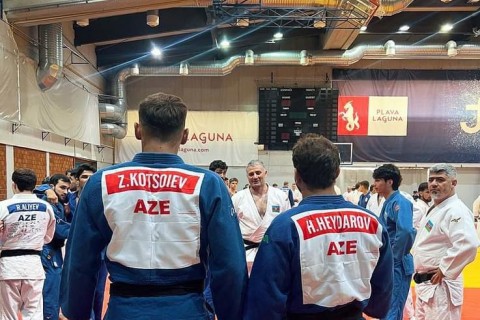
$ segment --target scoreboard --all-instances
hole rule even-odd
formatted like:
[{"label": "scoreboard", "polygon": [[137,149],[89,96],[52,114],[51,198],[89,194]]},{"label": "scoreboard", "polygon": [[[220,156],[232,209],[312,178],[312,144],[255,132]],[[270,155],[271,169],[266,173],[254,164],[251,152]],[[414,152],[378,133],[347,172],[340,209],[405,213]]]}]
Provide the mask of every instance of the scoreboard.
[{"label": "scoreboard", "polygon": [[296,142],[302,134],[309,133],[316,133],[324,136],[333,142],[337,142],[338,89],[328,88],[271,88],[261,87],[259,90],[259,144],[263,144],[266,150],[291,150]]}]

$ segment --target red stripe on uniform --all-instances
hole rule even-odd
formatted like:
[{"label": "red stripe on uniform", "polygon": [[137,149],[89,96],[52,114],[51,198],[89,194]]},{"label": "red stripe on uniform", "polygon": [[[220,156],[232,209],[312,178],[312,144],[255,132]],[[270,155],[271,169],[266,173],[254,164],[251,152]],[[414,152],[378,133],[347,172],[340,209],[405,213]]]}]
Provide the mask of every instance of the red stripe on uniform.
[{"label": "red stripe on uniform", "polygon": [[199,176],[191,175],[179,171],[163,170],[140,169],[125,169],[127,170],[108,173],[105,176],[107,191],[108,194],[114,194],[129,191],[140,190],[150,192],[160,192],[162,191],[175,192],[187,194],[193,194],[199,180]]},{"label": "red stripe on uniform", "polygon": [[297,222],[303,232],[304,240],[310,239],[320,235],[332,233],[340,233],[359,232],[373,234],[377,234],[378,225],[378,221],[372,216],[366,213],[354,211],[341,211],[339,212],[313,212],[307,216],[298,219]]}]

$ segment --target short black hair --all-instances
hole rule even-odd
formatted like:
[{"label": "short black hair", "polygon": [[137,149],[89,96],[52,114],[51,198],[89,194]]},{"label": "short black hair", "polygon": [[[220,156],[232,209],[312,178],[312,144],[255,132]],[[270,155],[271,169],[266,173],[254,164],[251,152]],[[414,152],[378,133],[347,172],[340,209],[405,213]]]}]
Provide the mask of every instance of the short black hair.
[{"label": "short black hair", "polygon": [[225,162],[221,160],[215,160],[210,163],[209,168],[210,171],[215,171],[217,169],[228,170],[228,166],[227,166],[226,162]]},{"label": "short black hair", "polygon": [[339,174],[340,160],[339,150],[331,141],[322,136],[315,134],[306,134],[300,138],[294,146],[292,156],[293,165],[305,184],[310,187],[315,188],[325,189],[333,185]]},{"label": "short black hair", "polygon": [[77,167],[75,172],[74,174],[76,179],[79,179],[81,175],[82,175],[84,171],[91,171],[94,173],[97,171],[96,168],[89,164],[85,164],[87,163],[83,164],[82,164]]},{"label": "short black hair", "polygon": [[418,188],[418,192],[422,192],[428,189],[428,182],[423,182],[419,184]]},{"label": "short black hair", "polygon": [[19,168],[21,169],[16,169],[12,174],[12,180],[16,185],[18,189],[20,192],[27,191],[33,191],[36,185],[37,180],[37,176],[33,170],[24,168]]},{"label": "short black hair", "polygon": [[140,103],[139,108],[139,122],[144,132],[150,137],[162,141],[168,141],[176,135],[181,133],[185,127],[187,111],[187,107],[184,103],[181,98],[173,95],[162,93],[157,93],[149,96]]},{"label": "short black hair", "polygon": [[397,191],[402,181],[402,177],[399,169],[393,164],[385,164],[375,169],[372,175],[374,179],[382,179],[386,181],[391,179],[393,181],[392,185],[392,189]]},{"label": "short black hair", "polygon": [[60,181],[66,182],[70,184],[71,182],[67,175],[61,174],[55,174],[50,177],[50,184],[54,186],[56,186],[59,182]]},{"label": "short black hair", "polygon": [[369,189],[370,184],[369,183],[369,182],[365,180],[363,181],[358,182],[359,187],[360,185],[365,187],[365,189]]}]

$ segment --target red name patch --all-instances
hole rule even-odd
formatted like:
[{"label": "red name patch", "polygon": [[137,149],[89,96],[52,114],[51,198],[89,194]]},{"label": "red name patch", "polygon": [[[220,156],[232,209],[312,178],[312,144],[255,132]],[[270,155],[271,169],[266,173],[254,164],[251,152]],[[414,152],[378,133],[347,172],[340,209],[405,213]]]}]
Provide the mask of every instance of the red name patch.
[{"label": "red name patch", "polygon": [[297,220],[297,222],[303,231],[304,239],[305,240],[324,234],[335,233],[360,232],[372,234],[376,234],[378,227],[378,221],[373,217],[366,213],[350,211],[345,211],[341,212],[337,212],[313,213]]},{"label": "red name patch", "polygon": [[199,179],[199,176],[189,175],[181,172],[175,171],[153,170],[143,169],[127,170],[106,174],[105,179],[106,179],[107,193],[111,194],[135,190],[140,190],[150,192],[158,192],[162,191],[175,192],[189,194],[193,194],[194,191]]}]

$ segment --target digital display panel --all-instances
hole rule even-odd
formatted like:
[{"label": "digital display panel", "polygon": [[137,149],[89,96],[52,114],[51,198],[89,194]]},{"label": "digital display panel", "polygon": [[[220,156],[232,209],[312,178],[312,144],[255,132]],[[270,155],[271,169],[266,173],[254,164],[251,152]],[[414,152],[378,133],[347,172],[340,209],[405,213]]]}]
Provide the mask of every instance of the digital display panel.
[{"label": "digital display panel", "polygon": [[291,150],[293,146],[301,135],[307,133],[316,133],[324,136],[334,142],[337,142],[337,118],[338,90],[330,88],[267,88],[263,87],[259,89],[259,144],[263,144],[267,150]]}]

